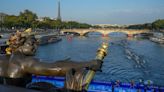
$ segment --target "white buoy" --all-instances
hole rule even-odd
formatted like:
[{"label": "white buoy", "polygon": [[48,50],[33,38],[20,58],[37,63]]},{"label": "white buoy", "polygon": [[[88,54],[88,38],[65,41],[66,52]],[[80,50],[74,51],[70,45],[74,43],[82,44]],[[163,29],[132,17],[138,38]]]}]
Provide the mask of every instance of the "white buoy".
[{"label": "white buoy", "polygon": [[147,85],[152,85],[153,83],[153,81],[151,80],[148,80],[144,81],[144,84]]}]

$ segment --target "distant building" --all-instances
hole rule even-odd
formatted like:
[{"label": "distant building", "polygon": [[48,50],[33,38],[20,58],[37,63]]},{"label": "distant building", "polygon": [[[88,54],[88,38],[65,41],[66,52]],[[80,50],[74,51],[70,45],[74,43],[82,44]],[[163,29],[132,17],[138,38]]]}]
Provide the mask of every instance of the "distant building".
[{"label": "distant building", "polygon": [[38,17],[40,18],[36,19],[38,21],[44,21],[44,17]]},{"label": "distant building", "polygon": [[8,15],[4,13],[0,13],[0,31],[2,31],[4,27],[3,26],[5,16],[6,16]]},{"label": "distant building", "polygon": [[128,27],[128,25],[124,25],[112,24],[96,24],[94,25],[99,26],[103,28],[112,27],[120,27],[120,28],[124,27]]},{"label": "distant building", "polygon": [[0,13],[0,22],[3,23],[4,21],[4,17],[8,14],[2,13]]},{"label": "distant building", "polygon": [[[37,19],[36,20],[41,22],[41,21],[45,21],[45,19],[46,17],[40,17]],[[55,18],[50,18],[51,20],[57,20]],[[49,18],[49,17],[48,17]]]}]

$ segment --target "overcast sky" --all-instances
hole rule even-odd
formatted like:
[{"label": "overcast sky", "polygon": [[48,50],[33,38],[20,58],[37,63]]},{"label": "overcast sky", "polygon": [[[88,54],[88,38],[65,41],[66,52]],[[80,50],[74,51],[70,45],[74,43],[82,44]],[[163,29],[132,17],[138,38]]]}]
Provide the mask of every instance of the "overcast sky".
[{"label": "overcast sky", "polygon": [[[61,14],[62,20],[71,20],[88,23],[93,24],[133,24],[146,23],[154,21],[158,19],[164,19],[164,0],[61,0]],[[3,13],[18,15],[20,11],[22,11],[26,9],[28,9],[32,11],[38,15],[39,17],[48,16],[46,17],[56,18],[57,16],[57,4],[58,0],[1,0],[0,3],[0,12],[5,12]]]}]

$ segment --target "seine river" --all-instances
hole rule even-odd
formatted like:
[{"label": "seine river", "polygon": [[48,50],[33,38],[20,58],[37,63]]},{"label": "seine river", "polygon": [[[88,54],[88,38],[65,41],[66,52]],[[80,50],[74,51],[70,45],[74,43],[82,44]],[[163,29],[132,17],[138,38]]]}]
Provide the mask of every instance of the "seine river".
[{"label": "seine river", "polygon": [[104,62],[102,68],[102,72],[97,72],[96,77],[95,75],[95,80],[102,81],[110,81],[119,80],[122,82],[129,82],[132,80],[136,81],[134,82],[138,82],[141,80],[145,81],[149,80],[153,81],[153,84],[162,85],[164,86],[164,45],[160,45],[145,39],[140,39],[128,38],[123,34],[115,33],[108,36],[110,37],[103,37],[99,34],[95,33],[92,34],[88,34],[90,35],[87,37],[73,37],[67,36],[62,38],[62,41],[56,43],[45,45],[39,47],[37,53],[36,58],[38,58],[42,61],[51,62],[55,62],[53,61],[69,58],[78,62],[81,62],[91,60],[95,58],[97,49],[98,49],[102,42],[107,41],[109,42],[109,46],[108,55],[105,57]]}]

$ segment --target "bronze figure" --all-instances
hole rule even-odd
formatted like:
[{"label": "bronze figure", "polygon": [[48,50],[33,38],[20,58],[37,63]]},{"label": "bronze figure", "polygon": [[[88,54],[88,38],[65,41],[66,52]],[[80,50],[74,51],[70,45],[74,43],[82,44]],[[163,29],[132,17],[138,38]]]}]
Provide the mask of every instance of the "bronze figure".
[{"label": "bronze figure", "polygon": [[93,60],[86,62],[75,62],[70,60],[66,60],[56,61],[53,63],[40,62],[39,60],[33,57],[35,54],[37,47],[37,43],[35,37],[31,35],[29,36],[22,36],[20,32],[19,34],[17,31],[16,35],[12,35],[9,40],[9,47],[11,50],[12,51],[8,51],[10,55],[0,56],[0,82],[1,84],[5,84],[19,86],[25,87],[27,83],[31,82],[31,78],[32,74],[36,75],[53,76],[66,76],[66,74],[73,70],[79,70],[87,68],[91,69],[95,71],[99,70],[101,68],[102,62],[101,60]]}]

